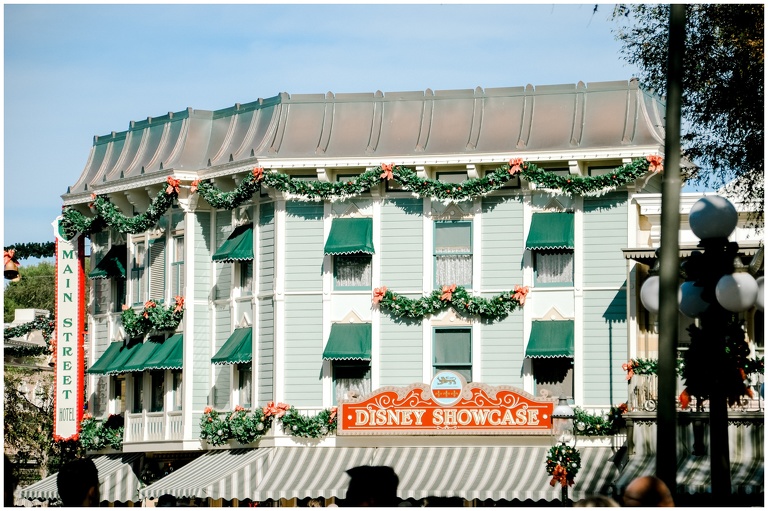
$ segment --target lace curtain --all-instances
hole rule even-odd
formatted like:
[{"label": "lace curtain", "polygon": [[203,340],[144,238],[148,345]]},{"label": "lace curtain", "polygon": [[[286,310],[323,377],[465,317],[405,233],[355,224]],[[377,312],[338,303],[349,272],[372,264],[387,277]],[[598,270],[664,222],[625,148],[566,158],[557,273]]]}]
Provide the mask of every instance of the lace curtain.
[{"label": "lace curtain", "polygon": [[472,254],[467,255],[437,255],[435,260],[436,268],[436,280],[439,285],[446,285],[455,284],[467,287],[471,287],[472,283]]},{"label": "lace curtain", "polygon": [[550,253],[540,252],[536,254],[537,274],[537,282],[542,283],[573,283],[573,252],[568,252]]},{"label": "lace curtain", "polygon": [[372,280],[371,256],[367,255],[363,256],[351,256],[341,255],[335,257],[335,281],[337,287],[370,287]]}]

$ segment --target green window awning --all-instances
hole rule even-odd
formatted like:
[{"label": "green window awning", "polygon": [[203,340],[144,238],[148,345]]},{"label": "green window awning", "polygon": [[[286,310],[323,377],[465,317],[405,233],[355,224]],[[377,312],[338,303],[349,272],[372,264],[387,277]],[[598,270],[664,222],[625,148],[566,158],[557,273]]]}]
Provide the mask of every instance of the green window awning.
[{"label": "green window awning", "polygon": [[535,358],[574,357],[574,320],[559,320],[557,321],[533,321],[531,331],[530,337],[526,351],[526,357]]},{"label": "green window awning", "polygon": [[111,342],[106,350],[101,356],[86,372],[90,374],[106,374],[106,369],[114,358],[119,354],[123,347],[123,342]]},{"label": "green window awning", "polygon": [[371,344],[372,332],[370,323],[333,323],[331,329],[330,335],[322,357],[325,360],[371,360]]},{"label": "green window awning", "polygon": [[117,355],[109,362],[104,370],[104,374],[117,374],[126,372],[124,368],[134,355],[138,353],[143,345],[143,343],[131,339],[128,344],[121,347]]},{"label": "green window awning", "polygon": [[254,260],[253,245],[253,223],[237,227],[218,249],[211,259],[216,262],[229,262]]},{"label": "green window awning", "polygon": [[140,346],[137,351],[123,367],[123,372],[140,372],[145,370],[147,363],[159,349],[163,345],[162,341],[157,342],[154,338],[149,338]]},{"label": "green window awning", "polygon": [[373,229],[372,218],[333,218],[331,229],[324,250],[324,255],[358,254],[356,253],[375,254],[372,233]]},{"label": "green window awning", "polygon": [[145,369],[181,369],[183,365],[183,334],[175,334],[164,341],[161,346],[157,348],[149,359],[145,362]]},{"label": "green window awning", "polygon": [[252,359],[252,329],[250,326],[243,328],[236,328],[224,344],[212,358],[211,362],[218,365],[229,364],[234,364],[250,362]]},{"label": "green window awning", "polygon": [[118,278],[126,278],[127,254],[127,245],[113,245],[106,254],[95,266],[88,276],[91,279]]},{"label": "green window awning", "polygon": [[534,213],[525,248],[531,250],[574,249],[574,213]]}]

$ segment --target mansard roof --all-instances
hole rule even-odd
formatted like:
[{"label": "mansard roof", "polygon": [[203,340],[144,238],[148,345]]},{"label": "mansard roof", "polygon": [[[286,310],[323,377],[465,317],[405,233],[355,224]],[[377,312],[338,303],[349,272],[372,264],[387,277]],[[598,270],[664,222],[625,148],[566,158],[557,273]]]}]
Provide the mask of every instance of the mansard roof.
[{"label": "mansard roof", "polygon": [[344,159],[368,162],[399,161],[427,156],[520,155],[536,153],[571,153],[591,149],[658,147],[663,143],[664,105],[659,98],[639,88],[637,80],[502,88],[411,92],[332,94],[280,94],[274,97],[215,111],[189,109],[139,121],[132,121],[128,130],[94,138],[88,161],[79,179],[63,197],[70,200],[76,195],[105,192],[117,185],[156,177],[159,182],[175,172],[206,172],[218,168],[232,168],[257,162],[264,167],[287,161],[319,162]]}]

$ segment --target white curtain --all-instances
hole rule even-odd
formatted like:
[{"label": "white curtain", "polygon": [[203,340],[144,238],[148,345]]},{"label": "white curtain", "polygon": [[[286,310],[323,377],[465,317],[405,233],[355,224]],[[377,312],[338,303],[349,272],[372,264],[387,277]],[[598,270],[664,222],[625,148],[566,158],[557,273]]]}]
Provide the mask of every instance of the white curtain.
[{"label": "white curtain", "polygon": [[573,252],[550,253],[540,252],[536,254],[537,272],[537,282],[542,283],[573,283]]},{"label": "white curtain", "polygon": [[370,287],[372,280],[372,269],[371,256],[351,256],[339,255],[335,257],[335,281],[337,287]]},{"label": "white curtain", "polygon": [[472,286],[472,254],[467,255],[437,255],[435,263],[436,265],[436,278],[438,285],[448,285],[455,284],[465,286]]}]

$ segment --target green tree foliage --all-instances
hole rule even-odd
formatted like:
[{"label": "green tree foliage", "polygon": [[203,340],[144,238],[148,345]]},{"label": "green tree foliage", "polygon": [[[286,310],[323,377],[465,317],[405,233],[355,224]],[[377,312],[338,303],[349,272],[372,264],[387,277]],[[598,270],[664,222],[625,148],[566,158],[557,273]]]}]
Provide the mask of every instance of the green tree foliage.
[{"label": "green tree foliage", "polygon": [[[38,467],[39,475],[30,479],[42,478],[55,471],[64,463],[84,454],[81,446],[76,441],[60,442],[53,442],[53,373],[40,371],[32,368],[5,367],[4,376],[4,450],[12,454],[17,465],[31,464]],[[26,390],[34,387],[34,391]]]},{"label": "green tree foliage", "polygon": [[54,292],[55,268],[52,263],[42,262],[36,265],[29,266],[25,265],[20,266],[19,271],[22,278],[17,282],[9,282],[5,288],[4,297],[4,321],[9,322],[13,321],[15,309],[32,308],[54,311]]},{"label": "green tree foliage", "polygon": [[[683,171],[690,182],[712,187],[734,180],[727,194],[738,201],[753,202],[759,209],[758,217],[763,218],[764,183],[764,4],[702,3],[686,5],[686,44],[684,60],[682,117],[683,121],[682,145],[685,156],[694,163],[694,167]],[[659,95],[665,95],[668,48],[669,4],[624,4],[616,7],[612,16],[619,26],[615,32],[617,39],[623,43],[622,54],[627,61],[638,66],[641,71],[639,78],[643,87],[655,90]]]}]

